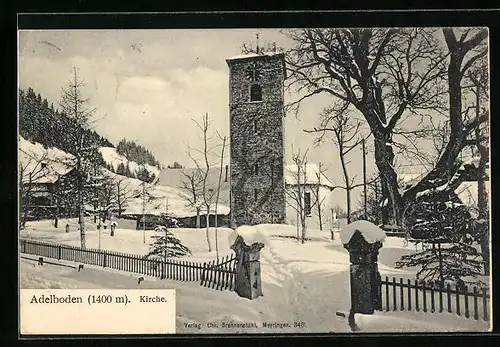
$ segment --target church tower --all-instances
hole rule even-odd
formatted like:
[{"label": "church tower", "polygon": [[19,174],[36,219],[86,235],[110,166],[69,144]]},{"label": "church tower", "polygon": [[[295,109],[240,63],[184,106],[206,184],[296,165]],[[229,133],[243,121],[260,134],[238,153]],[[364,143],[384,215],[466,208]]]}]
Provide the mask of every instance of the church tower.
[{"label": "church tower", "polygon": [[286,214],[284,183],[284,93],[285,65],[283,53],[251,53],[225,60],[229,67],[230,142],[230,192],[231,224],[236,227],[242,225],[252,225],[264,223],[284,223]]}]

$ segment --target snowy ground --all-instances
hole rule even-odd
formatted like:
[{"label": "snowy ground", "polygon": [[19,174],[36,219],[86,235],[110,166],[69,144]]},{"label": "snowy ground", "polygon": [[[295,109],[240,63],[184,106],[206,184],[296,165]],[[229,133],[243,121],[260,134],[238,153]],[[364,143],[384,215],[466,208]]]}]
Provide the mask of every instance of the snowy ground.
[{"label": "snowy ground", "polygon": [[[308,236],[311,240],[302,245],[293,238],[296,234],[295,227],[271,225],[262,225],[257,227],[266,239],[266,246],[261,253],[261,265],[264,296],[251,300],[238,297],[235,292],[219,291],[202,287],[196,282],[191,283],[149,279],[137,286],[137,276],[86,266],[84,271],[79,272],[72,268],[47,265],[41,267],[29,261],[21,260],[21,288],[139,288],[177,288],[178,333],[213,333],[258,332],[262,333],[311,332],[350,332],[346,319],[335,316],[336,311],[347,312],[350,306],[348,253],[341,244],[337,232],[334,240],[330,240],[330,232],[309,231]],[[363,316],[359,319],[363,331],[377,332],[460,331],[488,331],[488,323],[446,314],[427,314],[408,312],[378,312],[372,317]],[[114,237],[109,237],[109,229],[101,232],[101,248],[129,253],[146,254],[149,244],[143,244],[143,231],[118,228]],[[390,276],[414,278],[415,272],[395,269],[394,265],[401,255],[416,251],[411,247],[405,247],[399,238],[387,237],[379,257],[379,268],[382,276]],[[54,229],[49,221],[28,223],[26,230],[20,236],[79,246],[79,236],[74,220],[71,233],[65,233],[64,228]],[[208,252],[204,229],[174,229],[174,234],[193,251],[192,261],[206,261],[215,259],[215,251]],[[210,329],[205,326],[209,322],[231,322],[256,322],[258,329]],[[228,242],[230,228],[218,230],[218,244],[221,255],[232,254]],[[98,248],[98,234],[89,223],[87,238],[88,247]],[[262,322],[288,323],[290,327],[271,329],[262,328]],[[201,329],[184,327],[187,322],[201,323]],[[215,247],[214,230],[210,229],[212,246]],[[304,322],[306,326],[294,328],[294,322]],[[146,231],[146,243],[152,235],[155,231]],[[59,225],[65,225],[67,221],[61,221]]]}]

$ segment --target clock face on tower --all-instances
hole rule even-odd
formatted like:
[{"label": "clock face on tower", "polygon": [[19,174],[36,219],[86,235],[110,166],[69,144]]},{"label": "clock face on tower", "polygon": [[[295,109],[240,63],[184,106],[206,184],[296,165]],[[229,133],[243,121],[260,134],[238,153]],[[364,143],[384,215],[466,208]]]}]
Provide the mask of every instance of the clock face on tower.
[{"label": "clock face on tower", "polygon": [[253,64],[246,72],[246,79],[251,82],[255,82],[261,79],[262,75],[262,72]]}]

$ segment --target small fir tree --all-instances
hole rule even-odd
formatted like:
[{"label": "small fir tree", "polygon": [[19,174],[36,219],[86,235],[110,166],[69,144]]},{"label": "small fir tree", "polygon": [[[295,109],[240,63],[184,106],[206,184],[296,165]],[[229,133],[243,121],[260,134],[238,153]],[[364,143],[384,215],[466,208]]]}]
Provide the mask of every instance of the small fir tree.
[{"label": "small fir tree", "polygon": [[482,287],[486,285],[477,277],[482,274],[483,263],[480,252],[473,246],[474,238],[471,232],[471,217],[466,206],[461,203],[456,195],[452,193],[434,190],[418,198],[411,211],[407,211],[408,215],[408,224],[411,236],[419,241],[415,243],[423,245],[422,250],[415,253],[402,256],[401,260],[395,264],[397,268],[410,267],[420,267],[416,278],[442,285],[447,281],[453,281],[460,288],[467,284],[472,284]]},{"label": "small fir tree", "polygon": [[182,244],[180,240],[175,237],[168,227],[168,217],[163,216],[161,224],[160,224],[155,227],[155,235],[152,236],[154,240],[150,246],[150,250],[146,257],[156,257],[156,258],[160,257],[164,259],[174,257],[180,257],[192,254],[189,248]]}]

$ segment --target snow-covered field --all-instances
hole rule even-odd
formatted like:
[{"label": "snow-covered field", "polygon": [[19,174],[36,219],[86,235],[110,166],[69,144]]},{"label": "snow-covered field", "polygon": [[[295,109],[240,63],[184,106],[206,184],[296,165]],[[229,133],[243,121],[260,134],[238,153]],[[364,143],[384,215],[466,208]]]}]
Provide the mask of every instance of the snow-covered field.
[{"label": "snow-covered field", "polygon": [[[82,273],[70,268],[47,265],[41,267],[28,261],[21,261],[21,288],[150,288],[177,288],[178,333],[246,332],[275,333],[298,332],[351,332],[346,319],[335,316],[336,311],[348,312],[350,303],[348,254],[341,243],[339,233],[334,233],[335,240],[330,240],[330,233],[310,230],[307,237],[312,239],[303,244],[294,239],[296,228],[291,226],[273,225],[258,225],[258,230],[265,238],[265,246],[261,252],[261,269],[264,296],[251,300],[241,298],[234,292],[213,290],[201,286],[196,282],[187,283],[150,278],[138,285],[136,275],[86,266]],[[359,317],[362,331],[394,332],[440,331],[444,332],[459,331],[485,331],[489,329],[488,323],[459,317],[445,313],[441,314],[429,314],[406,312],[377,312],[373,317]],[[154,231],[146,231],[146,243],[143,243],[143,232],[126,228],[131,224],[120,221],[114,237],[109,236],[109,230],[101,230],[101,248],[129,253],[144,254],[148,251],[150,238]],[[75,220],[70,223],[72,232],[65,234],[63,226],[55,230],[50,221],[30,222],[25,229],[19,236],[78,246],[80,242]],[[402,238],[386,237],[379,258],[379,268],[382,276],[392,276],[414,278],[414,271],[394,269],[394,264],[401,256],[415,251],[414,247],[404,247]],[[215,259],[215,251],[208,252],[204,229],[173,229],[173,233],[193,252],[191,261],[206,261]],[[273,329],[258,328],[236,331],[232,329],[207,329],[206,322],[255,322],[260,327],[262,322],[274,322],[289,323],[291,328]],[[218,233],[219,255],[233,254],[228,241],[231,229],[219,228]],[[98,248],[98,233],[93,224],[88,222],[87,247]],[[201,330],[185,327],[185,322],[194,322],[202,324]],[[215,244],[214,229],[210,228],[210,235],[213,248]],[[305,322],[305,327],[294,328],[294,322]],[[67,221],[60,221],[61,226],[65,225]]]}]

